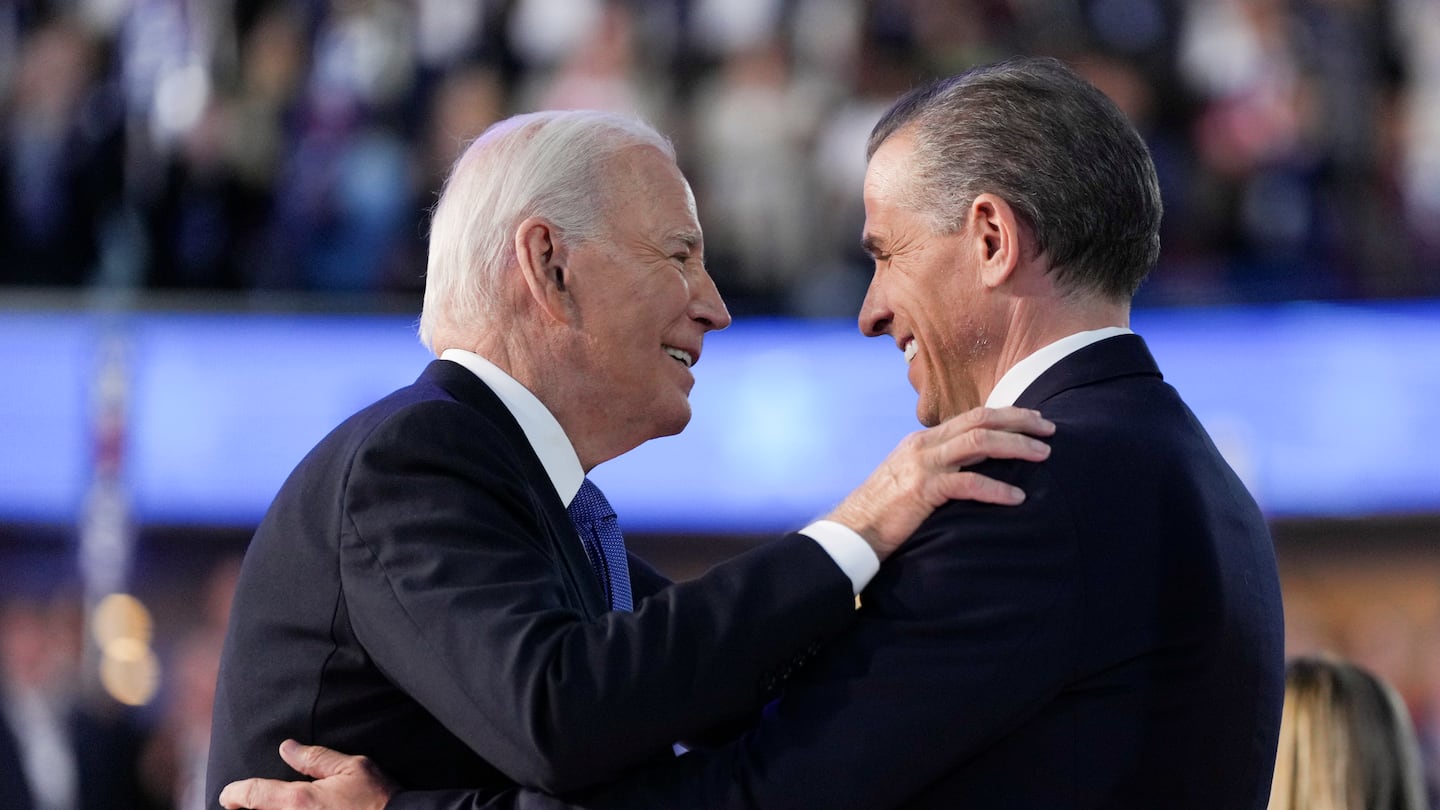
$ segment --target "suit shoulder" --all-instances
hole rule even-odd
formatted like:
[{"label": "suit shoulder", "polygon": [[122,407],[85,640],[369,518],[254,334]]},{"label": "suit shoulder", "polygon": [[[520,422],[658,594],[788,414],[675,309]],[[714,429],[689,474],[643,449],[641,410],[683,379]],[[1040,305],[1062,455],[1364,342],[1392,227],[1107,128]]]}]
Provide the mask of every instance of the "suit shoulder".
[{"label": "suit shoulder", "polygon": [[1133,377],[1062,392],[1040,404],[1040,412],[1057,425],[1056,434],[1049,439],[1053,453],[1047,465],[1061,474],[1134,473],[1146,468],[1158,471],[1183,469],[1220,458],[1206,430],[1175,389],[1156,377]]},{"label": "suit shoulder", "polygon": [[519,477],[528,446],[516,425],[507,429],[497,415],[456,400],[439,387],[418,383],[396,391],[358,411],[330,431],[294,468],[271,508],[296,498],[313,503],[323,489],[327,501],[340,495],[360,469],[408,467],[413,470],[417,463],[462,464],[466,467],[493,470],[498,476]]},{"label": "suit shoulder", "polygon": [[324,441],[340,441],[359,446],[378,441],[399,440],[424,441],[426,437],[448,438],[457,443],[486,445],[510,439],[518,427],[503,408],[489,410],[458,400],[436,385],[420,382],[398,390],[360,410],[336,427]]}]

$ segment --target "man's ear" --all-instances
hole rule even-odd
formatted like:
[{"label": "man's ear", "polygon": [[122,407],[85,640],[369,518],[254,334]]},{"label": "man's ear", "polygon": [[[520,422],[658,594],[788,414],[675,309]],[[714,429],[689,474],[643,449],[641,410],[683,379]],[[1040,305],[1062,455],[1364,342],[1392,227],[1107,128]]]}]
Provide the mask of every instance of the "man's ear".
[{"label": "man's ear", "polygon": [[987,192],[977,196],[970,206],[968,217],[969,233],[973,239],[972,246],[976,253],[983,283],[990,288],[996,288],[1009,281],[1021,259],[1022,243],[1022,233],[1014,209],[1002,198]]},{"label": "man's ear", "polygon": [[538,217],[529,217],[518,225],[515,233],[514,244],[518,267],[530,293],[540,308],[557,321],[568,323],[574,318],[574,307],[565,266],[568,258],[563,237],[549,221]]}]

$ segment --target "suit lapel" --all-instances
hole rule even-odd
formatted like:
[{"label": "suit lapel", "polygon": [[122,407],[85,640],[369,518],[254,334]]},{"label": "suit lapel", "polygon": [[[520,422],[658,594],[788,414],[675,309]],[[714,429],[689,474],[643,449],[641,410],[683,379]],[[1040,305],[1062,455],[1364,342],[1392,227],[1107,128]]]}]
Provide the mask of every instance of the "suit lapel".
[{"label": "suit lapel", "polygon": [[538,519],[546,526],[556,557],[560,560],[571,590],[587,617],[599,616],[609,610],[607,597],[601,589],[564,505],[551,485],[549,476],[518,423],[496,394],[474,374],[459,364],[444,360],[435,360],[430,363],[420,377],[420,382],[429,382],[442,388],[458,402],[471,406],[500,428],[522,468],[536,501]]},{"label": "suit lapel", "polygon": [[1123,334],[1101,340],[1086,346],[1065,357],[1044,372],[1017,398],[1016,406],[1038,409],[1043,402],[1064,391],[1124,376],[1141,375],[1161,376],[1158,366],[1143,340],[1138,335]]}]

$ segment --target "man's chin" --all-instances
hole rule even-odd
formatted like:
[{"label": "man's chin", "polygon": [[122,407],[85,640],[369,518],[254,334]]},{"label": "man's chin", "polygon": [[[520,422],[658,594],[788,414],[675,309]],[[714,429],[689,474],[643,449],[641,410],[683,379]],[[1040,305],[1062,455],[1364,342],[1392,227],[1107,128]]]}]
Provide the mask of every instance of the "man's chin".
[{"label": "man's chin", "polygon": [[692,416],[691,408],[687,398],[683,400],[683,407],[677,407],[673,413],[664,416],[656,420],[653,438],[657,438],[676,435],[682,432],[691,420]]},{"label": "man's chin", "polygon": [[917,404],[916,409],[916,415],[917,419],[921,425],[927,428],[933,427],[939,424],[943,421],[936,407],[931,403],[926,402],[923,397]]}]

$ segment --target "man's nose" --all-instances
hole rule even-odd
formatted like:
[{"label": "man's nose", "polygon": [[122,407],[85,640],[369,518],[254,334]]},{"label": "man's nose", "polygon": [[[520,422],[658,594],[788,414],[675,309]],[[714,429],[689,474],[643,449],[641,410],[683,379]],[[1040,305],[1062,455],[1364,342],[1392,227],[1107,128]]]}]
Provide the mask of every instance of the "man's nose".
[{"label": "man's nose", "polygon": [[883,293],[873,278],[861,307],[858,320],[859,328],[862,333],[869,337],[876,337],[887,333],[894,315],[886,304]]},{"label": "man's nose", "polygon": [[691,294],[690,317],[705,326],[707,331],[716,331],[725,329],[731,324],[732,319],[724,303],[712,278],[707,271],[702,269],[691,286]]}]

